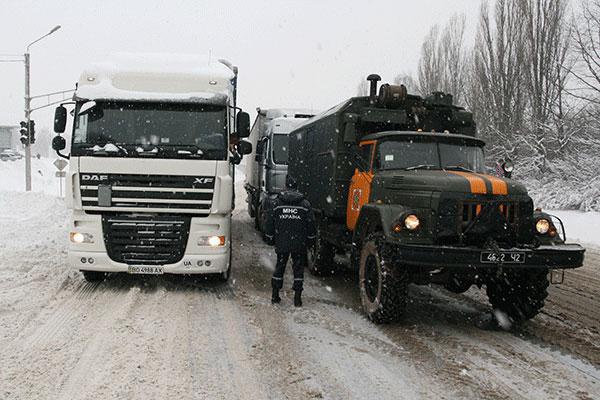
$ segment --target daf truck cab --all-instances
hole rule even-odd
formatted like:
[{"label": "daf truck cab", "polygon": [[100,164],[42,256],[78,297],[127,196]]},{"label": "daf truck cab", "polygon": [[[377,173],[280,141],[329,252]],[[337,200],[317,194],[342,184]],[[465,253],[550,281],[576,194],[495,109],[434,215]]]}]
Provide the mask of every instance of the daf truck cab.
[{"label": "daf truck cab", "polygon": [[[59,135],[54,138],[53,147],[59,155],[70,159],[67,181],[66,203],[72,210],[68,261],[71,266],[81,271],[87,281],[102,281],[107,273],[122,272],[133,274],[213,274],[227,281],[231,270],[231,215],[233,204],[233,163],[239,163],[241,156],[251,151],[249,142],[240,139],[249,136],[249,115],[236,108],[237,68],[223,60],[211,60],[191,55],[132,55],[121,54],[111,56],[104,62],[91,65],[80,76],[73,99],[70,156],[60,153],[66,146],[66,139]],[[65,131],[67,116],[66,104],[60,104],[55,113],[55,131],[60,134]]]},{"label": "daf truck cab", "polygon": [[248,212],[251,217],[255,219],[255,227],[262,232],[265,225],[267,204],[270,197],[284,190],[287,171],[289,140],[288,136],[290,132],[298,127],[314,115],[312,111],[301,109],[263,109],[257,108],[257,116],[250,133],[249,140],[254,150],[250,155],[246,167],[246,180],[245,187],[247,194]]}]

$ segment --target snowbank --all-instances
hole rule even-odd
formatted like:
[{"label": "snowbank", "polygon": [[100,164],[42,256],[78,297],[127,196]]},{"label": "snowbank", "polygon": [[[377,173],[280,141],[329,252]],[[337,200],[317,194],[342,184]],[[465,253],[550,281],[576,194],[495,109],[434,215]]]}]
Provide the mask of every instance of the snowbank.
[{"label": "snowbank", "polygon": [[[52,164],[56,159],[44,158],[38,159],[34,157],[32,160],[32,192],[41,192],[55,196],[59,196],[59,178],[55,178],[56,167]],[[25,158],[14,161],[8,161],[0,162],[0,191],[25,192]]]},{"label": "snowbank", "polygon": [[578,242],[595,246],[600,247],[600,212],[588,212],[560,210],[544,210],[551,214],[555,215],[563,221],[567,236],[567,241],[572,242]]}]

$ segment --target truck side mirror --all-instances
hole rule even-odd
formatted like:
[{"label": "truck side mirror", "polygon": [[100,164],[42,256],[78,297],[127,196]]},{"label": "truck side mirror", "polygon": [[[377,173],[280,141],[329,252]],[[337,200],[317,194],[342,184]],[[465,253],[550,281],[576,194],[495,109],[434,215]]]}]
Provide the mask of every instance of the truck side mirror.
[{"label": "truck side mirror", "polygon": [[64,137],[58,135],[54,137],[52,141],[52,146],[53,150],[57,151],[57,152],[65,149],[66,147],[66,141]]},{"label": "truck side mirror", "polygon": [[242,155],[244,155],[252,153],[252,145],[249,141],[245,140],[240,140],[238,147],[239,153]]},{"label": "truck side mirror", "polygon": [[250,133],[250,117],[248,113],[242,111],[238,111],[236,119],[236,132],[237,136],[241,138],[245,138],[249,137]]},{"label": "truck side mirror", "polygon": [[[67,109],[63,106],[61,105],[55,109],[54,124],[54,131],[57,133],[64,133],[65,131],[66,124],[67,120]],[[54,138],[55,139],[60,136],[58,136]],[[54,140],[53,141],[53,147],[54,145]],[[64,147],[61,149],[60,150],[64,149]]]}]

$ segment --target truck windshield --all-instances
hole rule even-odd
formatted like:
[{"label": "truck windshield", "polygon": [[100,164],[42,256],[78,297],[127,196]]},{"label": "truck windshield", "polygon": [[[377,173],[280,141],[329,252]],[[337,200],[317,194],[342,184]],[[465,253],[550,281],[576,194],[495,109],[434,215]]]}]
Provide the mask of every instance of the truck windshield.
[{"label": "truck windshield", "polygon": [[225,106],[190,104],[131,102],[95,102],[94,107],[77,106],[73,138],[73,155],[101,155],[126,156],[153,155],[159,158],[171,158],[200,157],[204,159],[226,159],[227,145],[227,118]]},{"label": "truck windshield", "polygon": [[483,173],[485,172],[483,149],[479,146],[469,145],[462,143],[441,143],[430,141],[414,141],[408,140],[404,141],[392,140],[379,142],[378,147],[376,164],[380,170],[404,169],[441,169],[462,170]]},{"label": "truck windshield", "polygon": [[288,161],[288,150],[289,138],[287,134],[274,134],[272,142],[273,160],[275,164],[287,165]]}]

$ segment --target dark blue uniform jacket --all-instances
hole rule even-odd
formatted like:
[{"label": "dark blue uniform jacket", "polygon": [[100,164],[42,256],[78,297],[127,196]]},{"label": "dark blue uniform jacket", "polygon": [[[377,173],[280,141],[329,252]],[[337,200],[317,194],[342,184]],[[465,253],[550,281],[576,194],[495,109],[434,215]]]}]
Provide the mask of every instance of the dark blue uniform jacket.
[{"label": "dark blue uniform jacket", "polygon": [[314,240],[316,231],[314,214],[309,203],[299,191],[285,191],[277,195],[271,202],[268,212],[269,213],[266,224],[265,231],[266,236],[270,239],[274,239],[275,247],[277,253],[293,252],[300,252],[305,250]]}]

